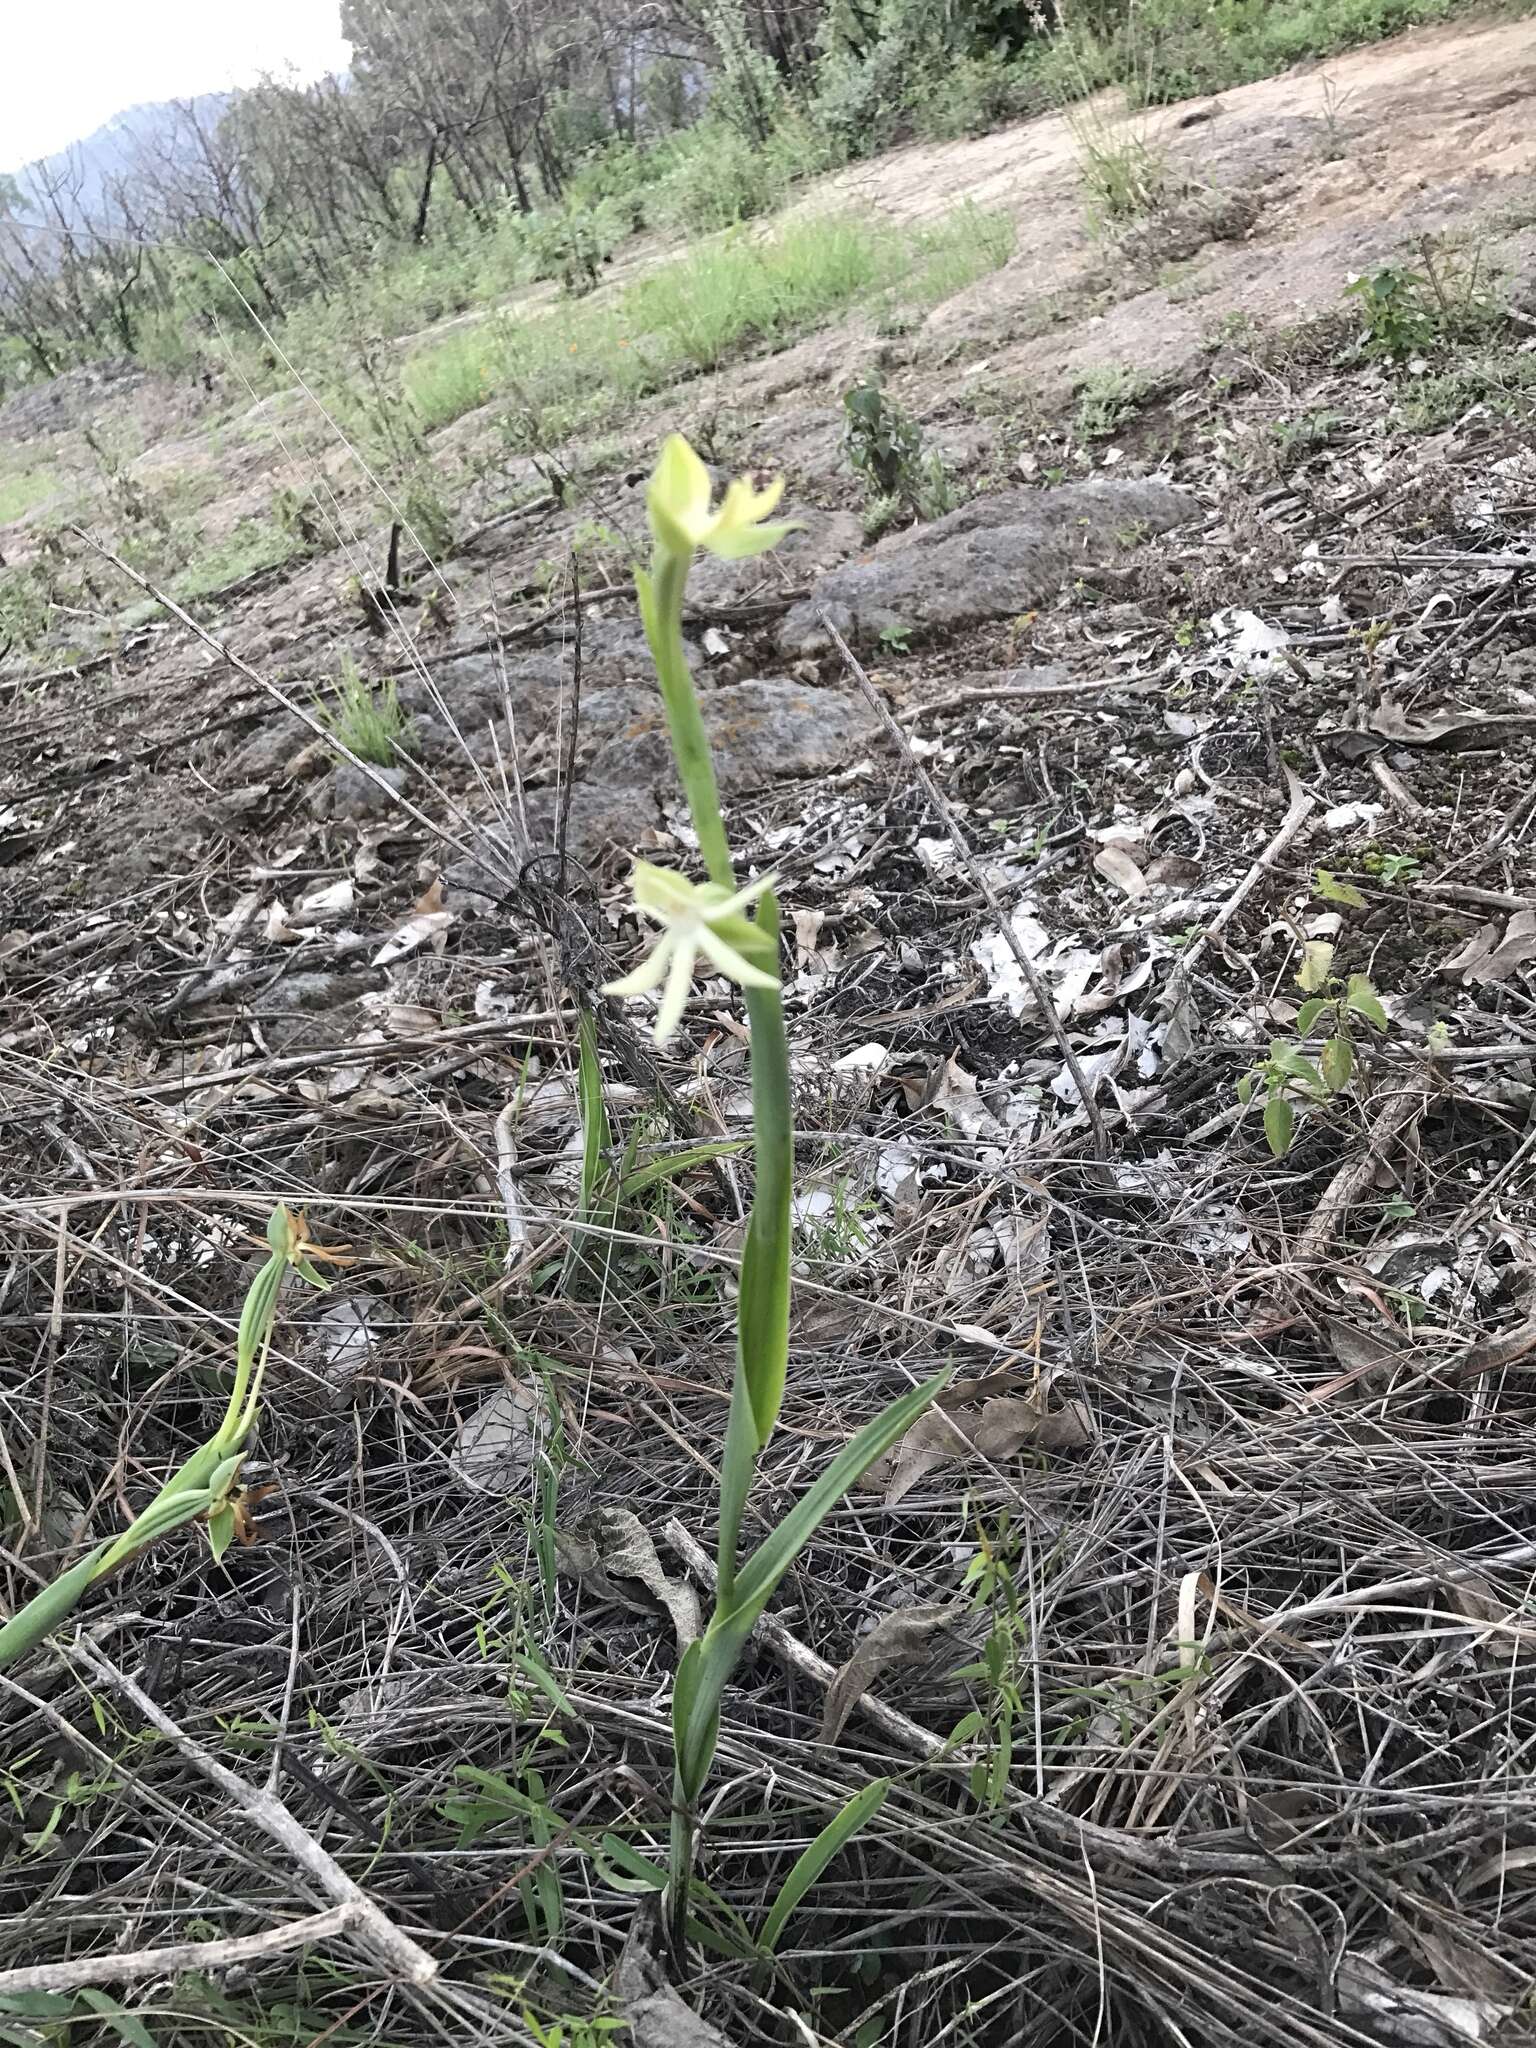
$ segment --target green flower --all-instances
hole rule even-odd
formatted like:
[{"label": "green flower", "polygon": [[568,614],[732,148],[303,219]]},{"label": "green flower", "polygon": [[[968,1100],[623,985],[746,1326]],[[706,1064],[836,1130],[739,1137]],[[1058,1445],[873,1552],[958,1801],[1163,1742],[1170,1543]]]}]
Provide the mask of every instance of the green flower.
[{"label": "green flower", "polygon": [[711,485],[708,470],[684,437],[674,432],[664,444],[648,489],[648,509],[652,530],[659,544],[670,552],[686,556],[700,547],[730,560],[767,551],[800,522],[763,523],[779,501],[783,488],[782,477],[758,492],[743,478],[730,484],[717,511],[711,512]]},{"label": "green flower", "polygon": [[713,883],[696,885],[678,873],[637,860],[632,878],[636,911],[663,926],[661,936],[651,952],[634,973],[604,986],[602,994],[627,997],[648,993],[667,980],[654,1028],[655,1041],[662,1046],[673,1035],[683,1013],[700,953],[720,973],[743,987],[775,988],[777,978],[745,957],[741,948],[757,944],[757,933],[742,911],[772,885],[774,876],[768,875],[733,893]]}]

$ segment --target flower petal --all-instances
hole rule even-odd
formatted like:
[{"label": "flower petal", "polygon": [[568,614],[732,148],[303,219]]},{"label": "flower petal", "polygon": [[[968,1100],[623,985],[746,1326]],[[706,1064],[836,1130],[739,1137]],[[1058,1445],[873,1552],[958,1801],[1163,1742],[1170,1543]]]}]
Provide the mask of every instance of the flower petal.
[{"label": "flower petal", "polygon": [[701,544],[721,559],[741,559],[771,550],[789,532],[802,529],[804,522],[787,521],[772,524],[724,530],[711,527],[704,535]]},{"label": "flower petal", "polygon": [[696,547],[709,525],[710,477],[704,464],[683,436],[674,432],[666,438],[648,488],[647,503],[653,534],[665,548],[687,553]]},{"label": "flower petal", "polygon": [[698,934],[698,945],[719,972],[743,987],[774,988],[778,986],[777,977],[752,963],[709,926],[702,926]]},{"label": "flower petal", "polygon": [[654,1027],[655,1043],[665,1045],[675,1032],[684,1012],[690,994],[696,955],[692,947],[679,945],[674,950],[670,974]]},{"label": "flower petal", "polygon": [[678,944],[671,932],[664,932],[651,952],[631,974],[602,985],[600,993],[611,996],[628,997],[649,993],[659,985],[667,969],[668,961]]},{"label": "flower petal", "polygon": [[637,859],[632,870],[632,890],[636,909],[665,925],[680,917],[698,913],[697,898],[701,892],[684,876],[674,871]]},{"label": "flower petal", "polygon": [[736,891],[708,913],[707,922],[715,923],[725,916],[737,914],[772,887],[778,879],[776,872],[769,872]]}]

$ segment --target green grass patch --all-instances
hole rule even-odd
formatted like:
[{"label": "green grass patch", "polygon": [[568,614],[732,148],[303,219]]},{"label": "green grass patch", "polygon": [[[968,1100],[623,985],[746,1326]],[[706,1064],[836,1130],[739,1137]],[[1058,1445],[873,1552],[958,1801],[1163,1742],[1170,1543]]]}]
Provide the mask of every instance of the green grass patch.
[{"label": "green grass patch", "polygon": [[1411,432],[1434,432],[1453,425],[1474,407],[1481,406],[1496,415],[1536,424],[1536,353],[1500,352],[1460,363],[1440,374],[1404,381],[1395,409],[1403,425]]},{"label": "green grass patch", "polygon": [[[1039,81],[1062,99],[1073,99],[1107,84],[1122,84],[1134,101],[1162,104],[1218,91],[1271,76],[1304,59],[1323,58],[1421,26],[1479,10],[1463,0],[1133,0],[1099,0],[1074,15],[1075,25],[1040,43],[1029,63]],[[1526,3],[1505,11],[1530,12]]]},{"label": "green grass patch", "polygon": [[394,762],[397,744],[409,730],[410,719],[398,702],[396,682],[386,679],[377,689],[366,680],[350,657],[343,658],[337,697],[331,704],[316,702],[314,709],[319,722],[357,758],[385,769]]},{"label": "green grass patch", "polygon": [[509,400],[509,432],[522,446],[554,442],[693,370],[709,370],[756,347],[780,348],[864,300],[924,311],[1007,262],[1014,245],[1013,223],[967,204],[942,220],[910,233],[856,216],[831,215],[784,222],[773,235],[732,234],[654,272],[610,298],[563,303],[528,319],[509,315],[417,352],[405,365],[404,384],[413,407],[427,426],[440,426],[493,397]]},{"label": "green grass patch", "polygon": [[296,538],[269,518],[243,518],[227,537],[193,556],[171,585],[172,593],[184,601],[218,592],[258,571],[280,565],[300,550]]},{"label": "green grass patch", "polygon": [[36,504],[47,498],[57,488],[57,478],[52,471],[45,468],[0,477],[0,525],[18,518]]}]

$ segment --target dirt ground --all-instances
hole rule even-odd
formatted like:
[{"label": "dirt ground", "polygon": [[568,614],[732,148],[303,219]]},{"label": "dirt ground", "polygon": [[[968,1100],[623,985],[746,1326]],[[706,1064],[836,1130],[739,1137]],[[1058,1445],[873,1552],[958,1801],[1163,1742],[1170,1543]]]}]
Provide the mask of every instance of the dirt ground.
[{"label": "dirt ground", "polygon": [[[1536,2015],[1536,1673],[1531,1656],[1536,1079],[1536,447],[1536,22],[1438,29],[1152,117],[1169,197],[1123,236],[1091,231],[1070,123],[1054,117],[857,166],[805,197],[921,221],[967,199],[1018,217],[1014,258],[899,336],[865,316],[646,402],[603,446],[560,451],[578,486],[562,505],[481,411],[438,435],[435,458],[462,494],[459,545],[370,625],[390,515],[305,401],[80,372],[0,408],[9,463],[83,487],[90,424],[217,535],[323,475],[346,542],[192,602],[195,631],[69,537],[83,599],[40,654],[0,659],[0,1206],[13,1252],[0,1283],[0,1551],[12,1600],[122,1514],[208,1425],[258,1230],[279,1195],[353,1259],[326,1300],[291,1304],[264,1412],[259,1528],[219,1564],[178,1536],[91,1600],[84,1647],[42,1653],[1,1696],[0,1971],[112,1945],[252,1932],[316,1905],[291,1858],[226,1827],[201,1767],[145,1734],[124,1674],[210,1756],[265,1784],[441,1969],[411,1989],[354,1943],[333,1970],[285,1955],[161,1988],[174,2039],[235,2040],[275,2012],[288,2040],[529,2040],[524,2015],[605,2014],[668,1817],[667,1707],[689,1533],[707,1539],[729,1371],[742,1162],[696,1167],[607,1212],[579,1214],[578,1014],[597,1017],[615,1156],[746,1136],[745,1041],[730,989],[702,988],[666,1057],[597,986],[634,959],[627,858],[689,858],[623,562],[659,435],[678,424],[726,471],[780,469],[804,530],[775,557],[700,571],[688,628],[741,861],[781,875],[800,1184],[791,1388],[757,1500],[772,1519],[894,1391],[943,1363],[959,1435],[907,1447],[826,1525],[782,1591],[779,1641],[760,1644],[731,1691],[704,1860],[715,1944],[669,1965],[689,2015],[649,2034],[632,1986],[618,2000],[642,2048],[688,2043],[1514,2044]],[[841,445],[843,388],[874,364],[943,455],[959,499],[948,520],[871,539]],[[731,1943],[841,1804],[878,1772],[893,1788],[763,1966]],[[316,733],[345,657],[396,682],[411,736],[387,791]],[[1412,351],[1372,352],[1346,284],[1387,264],[1413,270],[1432,315]],[[832,1739],[813,1659],[844,1668],[862,1650],[871,1695]],[[1297,1076],[1324,1036],[1302,1007],[1320,989],[1350,1046],[1339,1086]],[[835,646],[791,622],[836,599],[899,744]],[[8,564],[44,548],[47,498],[0,532]],[[1294,1127],[1276,1149],[1265,1103],[1277,1061]],[[121,503],[98,494],[84,526],[119,540]],[[868,598],[928,562],[905,612]]]}]

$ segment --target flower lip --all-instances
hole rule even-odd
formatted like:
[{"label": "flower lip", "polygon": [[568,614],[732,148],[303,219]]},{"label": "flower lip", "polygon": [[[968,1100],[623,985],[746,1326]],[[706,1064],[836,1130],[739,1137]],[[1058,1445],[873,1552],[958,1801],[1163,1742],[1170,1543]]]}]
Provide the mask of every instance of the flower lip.
[{"label": "flower lip", "polygon": [[636,860],[633,877],[635,910],[664,927],[652,950],[631,974],[603,985],[601,993],[623,997],[647,994],[666,981],[654,1029],[657,1044],[665,1044],[680,1023],[700,954],[716,972],[746,988],[777,987],[776,977],[745,955],[743,948],[754,945],[757,930],[743,912],[772,886],[774,876],[767,875],[733,892],[713,883],[695,884],[675,871]]}]

